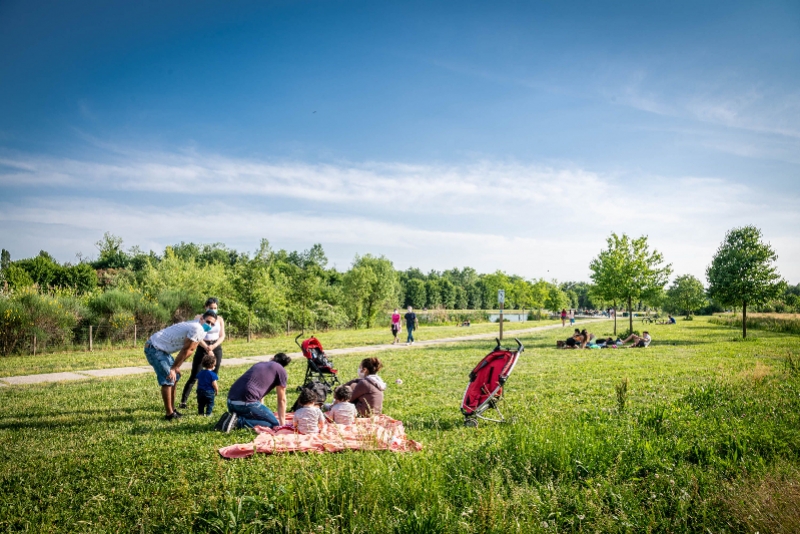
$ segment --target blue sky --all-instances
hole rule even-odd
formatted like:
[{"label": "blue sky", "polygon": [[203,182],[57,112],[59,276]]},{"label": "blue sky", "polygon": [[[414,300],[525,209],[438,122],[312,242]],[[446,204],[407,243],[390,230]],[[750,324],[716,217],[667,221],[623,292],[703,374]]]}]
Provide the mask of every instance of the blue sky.
[{"label": "blue sky", "polygon": [[276,247],[302,249],[320,241],[334,264],[345,269],[356,253],[386,254],[400,268],[442,269],[471,265],[482,271],[502,270],[530,277],[588,279],[588,264],[611,231],[647,236],[677,271],[701,276],[728,228],[755,223],[778,251],[781,274],[800,282],[800,9],[798,2],[179,2],[5,2],[0,5],[0,244],[18,259],[48,249],[62,261],[97,254],[93,244],[107,230],[123,237],[126,244],[156,249],[179,241],[216,242],[251,251],[264,236]]}]

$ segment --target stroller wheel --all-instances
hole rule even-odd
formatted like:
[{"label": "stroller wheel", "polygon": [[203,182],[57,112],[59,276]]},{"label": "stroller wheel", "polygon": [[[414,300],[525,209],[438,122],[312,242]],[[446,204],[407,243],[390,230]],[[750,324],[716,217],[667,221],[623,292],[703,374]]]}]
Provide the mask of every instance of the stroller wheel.
[{"label": "stroller wheel", "polygon": [[464,422],[465,427],[476,428],[478,427],[478,421],[475,419],[471,418],[467,418]]}]

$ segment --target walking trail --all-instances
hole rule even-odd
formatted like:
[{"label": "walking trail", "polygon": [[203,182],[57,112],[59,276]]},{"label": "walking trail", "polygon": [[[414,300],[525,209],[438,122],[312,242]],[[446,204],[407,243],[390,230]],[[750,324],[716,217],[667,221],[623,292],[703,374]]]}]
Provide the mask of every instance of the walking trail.
[{"label": "walking trail", "polygon": [[[123,376],[138,374],[153,373],[152,367],[148,365],[139,367],[126,367],[28,375],[4,377],[0,378],[0,387],[11,385],[21,385]],[[401,344],[384,344],[342,348],[327,350],[325,354],[332,356],[373,352],[387,350],[397,350],[412,349],[457,342],[496,338],[495,332],[470,335],[415,342],[413,345]],[[223,359],[221,366],[232,366],[250,364],[273,359],[271,355],[231,358]],[[523,334],[561,328],[560,324],[535,327],[508,332],[508,337],[514,337]],[[181,367],[182,371],[191,370],[191,361],[186,361]],[[293,359],[303,357],[300,352],[287,354]],[[604,319],[592,319],[590,320],[576,321],[576,324],[599,321]]]}]

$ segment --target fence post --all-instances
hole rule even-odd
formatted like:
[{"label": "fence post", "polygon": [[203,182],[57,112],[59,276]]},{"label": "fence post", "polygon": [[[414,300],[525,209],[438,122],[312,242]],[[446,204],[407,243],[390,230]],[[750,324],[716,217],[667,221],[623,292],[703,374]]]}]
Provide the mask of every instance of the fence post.
[{"label": "fence post", "polygon": [[91,324],[89,327],[89,351],[93,353],[93,327]]},{"label": "fence post", "polygon": [[291,321],[287,320],[287,336],[290,335],[290,322]]},{"label": "fence post", "polygon": [[133,340],[133,344],[134,348],[136,347],[137,343],[137,326],[135,323],[134,325]]},{"label": "fence post", "polygon": [[37,338],[35,334],[34,333],[33,340],[33,356],[37,355],[36,354],[37,344]]}]

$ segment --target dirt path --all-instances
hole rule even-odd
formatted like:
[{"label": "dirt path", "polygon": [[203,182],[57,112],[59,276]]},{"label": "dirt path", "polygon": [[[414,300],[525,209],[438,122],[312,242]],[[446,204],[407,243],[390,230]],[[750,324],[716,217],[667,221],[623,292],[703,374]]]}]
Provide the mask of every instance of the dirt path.
[{"label": "dirt path", "polygon": [[[137,374],[152,373],[153,369],[149,365],[139,367],[126,367],[116,368],[14,376],[0,378],[0,387],[12,385],[21,385],[122,376]],[[383,344],[335,349],[325,351],[330,356],[365,353],[387,350],[410,350],[437,345],[457,342],[496,338],[496,333],[485,333],[416,342],[412,345],[402,344]],[[231,366],[242,365],[271,360],[273,355],[223,359],[222,366]],[[524,334],[560,328],[558,324],[535,327],[509,332],[508,339]],[[606,319],[577,320],[575,324],[602,321]],[[191,370],[191,362],[186,362],[181,366],[181,370]],[[303,357],[300,352],[287,354],[294,359]]]}]

